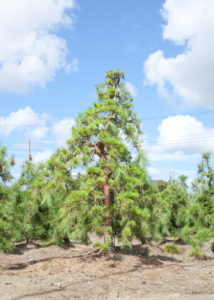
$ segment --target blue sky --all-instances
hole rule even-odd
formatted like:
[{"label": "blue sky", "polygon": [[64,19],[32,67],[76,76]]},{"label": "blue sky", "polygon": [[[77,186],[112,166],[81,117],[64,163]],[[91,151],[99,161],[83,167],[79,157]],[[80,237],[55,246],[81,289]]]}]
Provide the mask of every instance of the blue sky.
[{"label": "blue sky", "polygon": [[[1,7],[0,18],[0,98],[1,105],[0,122],[0,142],[7,147],[9,153],[15,155],[18,166],[27,158],[28,149],[27,144],[30,137],[34,161],[46,160],[56,148],[64,145],[65,141],[70,135],[70,128],[79,112],[84,112],[96,99],[95,85],[102,82],[106,71],[113,68],[119,68],[125,72],[127,87],[135,98],[134,108],[142,122],[142,127],[145,134],[143,146],[149,161],[148,171],[154,179],[167,179],[171,176],[186,175],[191,179],[195,176],[201,155],[205,151],[213,151],[214,147],[214,101],[213,97],[214,49],[213,35],[214,31],[214,22],[212,16],[214,5],[213,0],[157,0],[153,1],[141,0],[110,0],[106,1],[94,0],[57,0],[8,0],[7,2],[0,0]],[[17,176],[19,167],[13,173]]]}]

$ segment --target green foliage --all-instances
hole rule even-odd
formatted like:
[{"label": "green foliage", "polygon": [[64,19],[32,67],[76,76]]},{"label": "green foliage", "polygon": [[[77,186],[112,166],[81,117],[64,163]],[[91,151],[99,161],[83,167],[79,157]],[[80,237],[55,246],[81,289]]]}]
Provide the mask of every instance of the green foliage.
[{"label": "green foliage", "polygon": [[7,156],[7,152],[5,147],[0,148],[0,251],[10,252],[14,246],[14,241],[16,238],[17,233],[16,232],[15,220],[14,219],[15,213],[13,205],[13,200],[11,196],[10,190],[7,184],[12,178],[10,171],[10,167],[14,165],[14,159]]},{"label": "green foliage", "polygon": [[195,248],[200,248],[204,242],[209,240],[214,237],[214,180],[214,170],[211,164],[211,153],[204,153],[202,157],[202,161],[198,167],[198,177],[193,184],[193,190],[194,192],[188,212],[187,219],[187,223],[182,230],[181,235],[184,241],[189,243]]},{"label": "green foliage", "polygon": [[192,248],[188,251],[188,255],[191,256],[198,258],[203,258],[204,256],[203,252],[200,247],[195,247],[197,248]]},{"label": "green foliage", "polygon": [[173,244],[167,244],[166,246],[165,244],[164,250],[169,253],[172,254],[179,254],[179,249],[177,245]]},{"label": "green foliage", "polygon": [[112,243],[111,238],[109,238],[105,241],[107,242],[98,242],[93,244],[93,248],[99,248],[100,252],[103,253],[109,252],[111,249],[111,245]]},{"label": "green foliage", "polygon": [[[197,256],[204,242],[214,237],[214,170],[211,164],[211,153],[205,153],[198,168],[198,177],[193,184],[192,195],[189,195],[185,176],[181,175],[178,179],[167,182],[161,181],[155,185],[148,178],[146,171],[146,161],[144,153],[141,147],[143,134],[140,128],[140,122],[133,110],[133,99],[123,83],[124,75],[119,69],[107,71],[104,83],[97,86],[97,101],[83,113],[79,114],[72,129],[72,134],[65,147],[57,150],[45,164],[35,165],[30,158],[24,163],[20,178],[10,186],[11,177],[10,169],[14,164],[14,157],[8,157],[4,146],[0,150],[0,251],[11,251],[18,240],[24,238],[28,241],[38,239],[45,245],[51,242],[61,245],[69,239],[88,243],[88,233],[92,232],[103,238],[106,242],[97,244],[101,251],[110,251],[115,237],[121,244],[123,249],[131,249],[133,239],[137,239],[144,243],[150,239],[160,240],[166,236],[178,237],[193,247],[192,254]],[[167,245],[165,251],[177,252],[175,245]]]},{"label": "green foliage", "polygon": [[14,165],[15,163],[14,158],[12,157],[7,157],[7,152],[6,147],[2,147],[0,150],[0,181],[3,183],[9,182],[12,178],[11,174],[10,173],[10,167]]},{"label": "green foliage", "polygon": [[[132,103],[133,99],[121,81],[125,75],[119,70],[112,70],[106,73],[105,82],[97,86],[98,101],[84,113],[79,115],[72,129],[72,135],[71,139],[67,141],[69,154],[66,164],[70,165],[73,169],[78,168],[85,171],[79,177],[77,188],[72,190],[67,196],[59,213],[59,230],[71,238],[81,239],[87,242],[87,233],[92,231],[101,236],[111,236],[115,235],[125,245],[130,245],[131,241],[136,237],[142,240],[152,236],[152,226],[149,225],[152,221],[152,202],[155,200],[149,196],[150,192],[150,187],[146,177],[145,168],[145,160],[141,146],[141,136],[140,123],[136,115],[133,111]],[[131,151],[135,153],[135,158],[133,158]]]},{"label": "green foliage", "polygon": [[188,212],[189,202],[189,196],[187,191],[187,187],[184,180],[184,177],[180,177],[179,180],[171,180],[163,191],[159,193],[158,198],[159,213],[159,217],[157,220],[157,225],[161,236],[172,236],[176,237],[180,236],[180,233],[183,227],[186,225]]},{"label": "green foliage", "polygon": [[24,238],[28,241],[41,238],[45,238],[44,237],[46,233],[46,229],[44,225],[45,217],[46,212],[43,209],[41,203],[43,180],[42,174],[38,171],[36,166],[32,162],[31,160],[27,160],[24,164],[22,170],[21,176],[17,183],[12,187],[13,193],[16,200],[16,204],[15,204],[18,226],[20,233],[20,237]]}]

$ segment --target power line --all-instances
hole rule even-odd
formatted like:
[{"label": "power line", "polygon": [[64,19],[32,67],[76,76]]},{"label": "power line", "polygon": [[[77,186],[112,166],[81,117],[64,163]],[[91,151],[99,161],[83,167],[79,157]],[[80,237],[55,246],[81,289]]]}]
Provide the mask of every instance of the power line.
[{"label": "power line", "polygon": [[[187,113],[183,114],[179,113],[175,115],[165,115],[153,116],[143,117],[141,118],[143,122],[145,119],[146,121],[159,119],[164,119],[170,117],[174,117],[182,115],[183,116],[188,115],[189,117],[189,114]],[[206,112],[201,112],[195,113],[191,113],[191,116],[206,115],[214,115],[214,112],[212,111],[208,111]]]},{"label": "power line", "polygon": [[[164,140],[176,140],[176,141],[180,139],[196,139],[213,138],[214,136],[214,130],[211,131],[213,132],[207,133],[203,133],[195,135],[196,134],[184,135],[172,136]],[[64,145],[66,142],[47,141],[46,141],[42,141],[38,142],[34,142],[30,144],[35,145],[42,145],[40,144],[47,145]],[[16,143],[7,141],[7,142],[3,144],[12,145],[16,145],[18,146],[27,145],[28,142]],[[153,141],[157,141],[157,138],[147,138],[146,136],[145,140]],[[145,135],[142,135],[142,139],[144,136]]]},{"label": "power line", "polygon": [[[187,145],[208,141],[204,139],[196,139],[194,140],[180,140],[164,142],[158,142],[154,144],[146,144],[142,143],[143,148],[151,148],[155,146],[159,147],[160,146],[169,146],[178,145],[178,149],[179,148],[179,144],[183,143]],[[33,151],[44,150],[49,150],[52,148],[52,149],[56,147],[61,148],[59,147],[64,147],[67,145],[65,144],[52,144],[50,148],[50,145],[49,147],[44,145],[42,147],[41,145],[35,146],[32,145],[31,148]],[[13,150],[19,152],[28,150],[28,146],[27,145],[23,145],[23,147],[16,147],[14,146],[10,147],[9,148],[7,144],[4,144],[8,149]],[[212,141],[212,142],[214,146],[214,141]],[[183,148],[183,145],[182,146]]]},{"label": "power line", "polygon": [[[211,133],[195,135],[190,135],[188,136],[186,135],[172,136],[168,138],[160,138],[162,137],[154,138],[148,138],[146,137],[143,141],[153,142],[157,142],[162,140],[161,144],[175,143],[182,142],[194,142],[194,141],[198,142],[203,141],[207,139],[211,139],[214,138],[214,131]],[[32,143],[31,141],[31,146],[34,147],[39,147],[55,146],[66,146],[66,142],[62,143],[64,142],[49,141],[49,142],[42,141],[40,142],[36,142]],[[4,142],[4,145],[9,146],[13,146],[17,149],[24,147],[24,148],[27,147],[27,141],[25,144],[24,142],[20,143],[8,142]]]}]

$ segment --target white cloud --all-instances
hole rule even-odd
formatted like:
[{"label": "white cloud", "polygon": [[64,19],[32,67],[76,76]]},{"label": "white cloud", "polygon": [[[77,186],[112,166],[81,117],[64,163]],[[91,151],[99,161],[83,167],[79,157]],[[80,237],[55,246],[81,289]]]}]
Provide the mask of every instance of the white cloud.
[{"label": "white cloud", "polygon": [[74,124],[75,124],[75,120],[71,118],[68,118],[64,119],[59,122],[54,124],[53,126],[53,130],[55,135],[56,141],[59,145],[61,145],[65,144],[66,140],[69,140],[67,139],[71,138],[71,129]]},{"label": "white cloud", "polygon": [[[165,176],[166,174],[164,174],[163,175],[163,170],[162,170],[158,168],[152,167],[148,167],[147,170],[148,174],[153,177],[158,178],[162,177],[160,176]],[[168,174],[167,172],[167,176]]]},{"label": "white cloud", "polygon": [[187,154],[195,154],[200,153],[206,151],[213,151],[214,147],[214,128],[209,128],[205,127],[203,123],[195,118],[188,115],[176,115],[163,120],[160,125],[158,129],[159,135],[157,142],[157,146],[163,150],[161,151],[173,152],[182,151]]},{"label": "white cloud", "polygon": [[13,131],[18,129],[22,130],[31,127],[36,127],[34,130],[34,135],[45,135],[47,129],[45,125],[46,121],[48,117],[47,114],[40,114],[36,113],[28,106],[23,109],[20,109],[15,112],[10,113],[7,117],[0,117],[0,135],[3,136],[7,136]]},{"label": "white cloud", "polygon": [[189,105],[198,106],[204,106],[214,108],[214,97],[213,99],[214,89],[213,81],[214,73],[214,42],[213,38],[214,32],[214,17],[213,19],[214,4],[214,0],[166,0],[163,6],[162,15],[166,22],[163,28],[163,38],[171,41],[176,44],[183,45],[184,49],[181,53],[174,57],[165,57],[163,52],[159,50],[151,54],[146,61],[144,65],[144,70],[146,77],[148,83],[158,86],[159,93],[164,97],[169,97],[171,87],[174,94],[180,96],[183,101]]},{"label": "white cloud", "polygon": [[[182,162],[190,160],[189,159],[189,155],[186,154],[182,151],[176,151],[172,153],[165,153],[161,152],[161,150],[158,146],[158,150],[157,148],[150,147],[149,148],[153,150],[149,154],[148,152],[148,157],[149,161],[164,161],[173,162],[178,161]],[[196,156],[198,159],[198,155],[193,155]],[[194,157],[192,156],[191,156],[192,158]]]},{"label": "white cloud", "polygon": [[71,26],[73,22],[73,18],[70,12],[75,6],[75,0],[18,0],[0,0],[0,66],[0,90],[12,92],[26,92],[32,86],[36,85],[44,87],[47,82],[52,80],[57,70],[61,68],[66,68],[66,56],[68,52],[65,39],[60,37],[59,29],[65,26]]},{"label": "white cloud", "polygon": [[201,154],[201,153],[209,151],[214,153],[214,128],[209,128],[205,127],[203,123],[195,118],[188,115],[178,115],[176,116],[171,116],[163,120],[158,128],[159,134],[155,144],[153,145],[147,143],[144,148],[148,154],[149,160],[154,161],[178,161],[182,162],[187,161],[191,159],[199,159]]},{"label": "white cloud", "polygon": [[153,178],[160,180],[167,180],[167,182],[170,178],[175,179],[177,179],[180,175],[184,175],[188,177],[188,184],[192,181],[195,175],[195,172],[181,169],[173,168],[164,168],[148,167],[147,170],[148,174]]},{"label": "white cloud", "polygon": [[32,130],[31,129],[30,136],[32,138],[34,139],[32,140],[41,140],[45,138],[49,129],[47,126],[41,126],[37,127]]},{"label": "white cloud", "polygon": [[131,82],[126,82],[125,85],[130,94],[134,97],[136,97],[137,93],[137,90]]},{"label": "white cloud", "polygon": [[76,58],[74,58],[69,65],[68,63],[67,66],[65,68],[66,73],[70,73],[71,71],[76,72],[80,71],[79,70],[79,60]]},{"label": "white cloud", "polygon": [[44,162],[48,160],[53,153],[53,152],[49,150],[45,150],[45,151],[33,153],[32,154],[33,161],[36,163]]}]

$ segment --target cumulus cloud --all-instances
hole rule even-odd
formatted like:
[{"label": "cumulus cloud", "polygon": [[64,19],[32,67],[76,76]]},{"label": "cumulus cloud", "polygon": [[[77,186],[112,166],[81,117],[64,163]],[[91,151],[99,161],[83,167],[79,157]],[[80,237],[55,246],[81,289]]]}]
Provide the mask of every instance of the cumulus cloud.
[{"label": "cumulus cloud", "polygon": [[162,121],[158,129],[159,133],[157,144],[163,151],[172,152],[178,151],[182,151],[187,154],[191,154],[198,153],[206,151],[213,151],[214,147],[214,128],[209,128],[205,127],[203,123],[195,118],[191,116],[187,115],[179,115],[173,116],[167,118]]},{"label": "cumulus cloud", "polygon": [[[27,106],[9,114],[9,115],[4,117],[0,115],[0,138],[5,138],[14,133],[18,133],[25,137],[25,141],[22,139],[21,143],[16,143],[16,148],[25,148],[29,146],[26,144],[26,140],[30,139],[32,143],[32,147],[37,146],[47,146],[45,147],[54,146],[63,146],[67,140],[71,137],[71,127],[75,124],[75,120],[71,118],[66,118],[54,123],[50,116],[46,113],[40,114],[34,111],[31,107]],[[46,137],[49,136],[49,140],[45,140]],[[20,138],[20,135],[16,136]]]},{"label": "cumulus cloud", "polygon": [[137,93],[137,90],[131,82],[126,82],[125,85],[130,94],[134,97],[136,97]]},{"label": "cumulus cloud", "polygon": [[32,154],[33,161],[36,163],[44,162],[48,160],[53,153],[53,152],[49,150],[44,150],[46,151],[37,152]]},{"label": "cumulus cloud", "polygon": [[153,177],[158,177],[158,178],[164,175],[168,176],[168,174],[163,174],[163,170],[162,170],[158,168],[152,167],[148,167],[147,170],[148,174]]},{"label": "cumulus cloud", "polygon": [[[152,150],[148,155],[150,161],[164,161],[173,162],[177,161],[182,162],[189,161],[189,155],[186,154],[182,151],[176,151],[172,153],[163,153],[160,148],[156,149],[158,148],[150,147],[150,150]],[[197,157],[198,159],[198,155],[194,155]]]},{"label": "cumulus cloud", "polygon": [[74,58],[71,62],[71,63],[66,65],[65,69],[66,73],[70,73],[71,71],[76,72],[80,71],[79,70],[79,60],[76,58]]},{"label": "cumulus cloud", "polygon": [[26,108],[20,109],[15,112],[10,113],[7,117],[0,117],[0,136],[8,136],[12,131],[17,130],[23,130],[33,128],[32,132],[33,136],[40,136],[44,137],[47,131],[46,122],[48,115],[46,114],[39,114],[34,112],[31,107],[27,106]]},{"label": "cumulus cloud", "polygon": [[[13,0],[0,0],[0,56],[0,90],[11,92],[26,92],[30,87],[35,85],[44,87],[47,82],[52,80],[57,70],[61,68],[67,68],[66,59],[68,51],[65,39],[60,36],[60,29],[65,26],[71,26],[73,22],[73,18],[70,12],[75,6],[75,0],[21,0],[17,1]],[[73,69],[77,70],[77,61],[73,61]]]},{"label": "cumulus cloud", "polygon": [[208,151],[213,152],[214,146],[214,128],[209,128],[205,127],[203,123],[195,118],[191,116],[187,115],[179,115],[175,116],[171,116],[163,120],[158,128],[159,135],[154,145],[148,144],[146,145],[146,149],[148,153],[149,160],[156,161],[182,161],[189,160],[190,156],[192,158],[196,158],[204,152]]},{"label": "cumulus cloud", "polygon": [[47,134],[47,131],[50,129],[46,126],[39,126],[37,127],[32,130],[31,129],[30,136],[31,137],[35,140],[41,140],[45,138]]},{"label": "cumulus cloud", "polygon": [[71,138],[71,129],[74,124],[75,124],[75,120],[71,118],[67,118],[60,121],[61,122],[56,123],[53,125],[53,129],[57,144],[61,145],[65,144],[66,140],[69,140],[67,139]]},{"label": "cumulus cloud", "polygon": [[184,175],[188,177],[188,183],[190,186],[190,184],[193,180],[193,175],[194,177],[195,173],[194,171],[188,171],[186,170],[173,168],[173,170],[168,168],[163,169],[163,168],[148,167],[147,170],[148,174],[153,178],[155,178],[159,180],[169,180],[170,177],[174,179],[178,178],[180,175]]},{"label": "cumulus cloud", "polygon": [[214,108],[214,97],[213,99],[214,89],[213,81],[214,73],[214,42],[213,38],[214,32],[214,17],[213,19],[214,4],[214,0],[166,0],[161,11],[163,17],[166,23],[163,27],[163,38],[171,41],[175,44],[183,46],[183,51],[175,57],[166,57],[161,49],[150,55],[144,64],[144,71],[148,83],[158,86],[159,93],[166,98],[174,94],[179,96],[186,104],[194,106],[204,106]]}]

